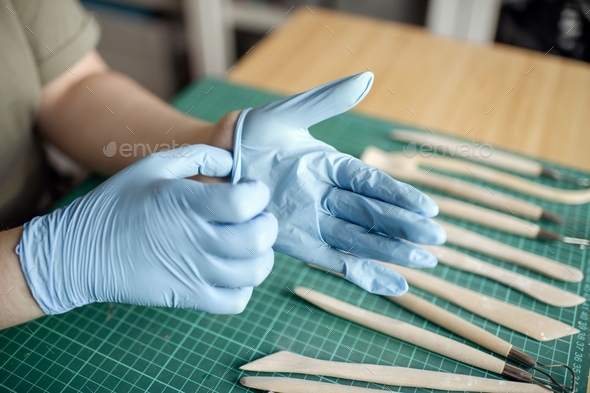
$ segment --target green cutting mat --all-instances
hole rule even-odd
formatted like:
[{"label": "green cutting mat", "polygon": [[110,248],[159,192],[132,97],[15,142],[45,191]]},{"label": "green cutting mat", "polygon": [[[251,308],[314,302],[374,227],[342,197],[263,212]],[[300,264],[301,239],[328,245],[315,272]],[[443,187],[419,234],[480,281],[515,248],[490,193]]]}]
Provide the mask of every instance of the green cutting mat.
[{"label": "green cutting mat", "polygon": [[[295,286],[304,285],[365,308],[394,317],[463,342],[465,341],[379,297],[364,292],[348,282],[307,267],[297,260],[278,254],[273,274],[257,289],[246,311],[238,316],[216,316],[193,311],[111,304],[96,304],[77,309],[64,315],[48,317],[0,332],[0,391],[103,392],[235,392],[248,391],[237,383],[241,375],[238,366],[281,349],[326,360],[402,366],[492,377],[496,376],[380,334],[328,314],[304,302],[290,293]],[[485,320],[419,290],[412,291],[495,334],[547,363],[567,363],[578,371],[578,392],[585,392],[590,361],[587,336],[588,304],[566,309],[547,306],[495,282],[438,265],[433,273],[447,280],[511,303],[551,316],[581,329],[580,334],[551,342],[541,343]],[[202,80],[182,93],[173,104],[181,110],[195,116],[214,121],[230,110],[263,104],[278,97],[216,80]],[[389,140],[388,133],[392,128],[403,126],[354,114],[344,114],[314,127],[312,134],[343,151],[359,157],[366,145],[375,145],[386,150],[399,150],[403,146]],[[586,264],[587,253],[572,246],[525,239],[459,223],[505,243],[582,268],[588,277],[583,283],[567,284],[547,279],[527,270],[485,257],[480,258],[589,297],[590,265]],[[556,212],[576,219],[575,228],[588,236],[589,206],[567,206],[535,201]],[[323,377],[327,381],[371,387],[388,391],[388,387]],[[78,195],[85,193],[101,181],[94,178],[79,189]],[[298,378],[321,379],[316,377],[293,376]],[[402,388],[405,393],[418,390]],[[555,369],[556,376],[564,375]]]}]

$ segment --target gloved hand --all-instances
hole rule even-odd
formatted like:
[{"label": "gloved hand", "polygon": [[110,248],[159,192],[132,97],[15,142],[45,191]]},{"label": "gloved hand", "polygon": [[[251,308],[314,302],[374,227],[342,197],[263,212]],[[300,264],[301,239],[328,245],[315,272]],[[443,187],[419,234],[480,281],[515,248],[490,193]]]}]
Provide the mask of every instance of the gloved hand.
[{"label": "gloved hand", "polygon": [[344,275],[348,280],[371,292],[386,295],[400,295],[407,290],[406,279],[369,259],[376,259],[411,267],[433,267],[437,259],[425,250],[403,240],[425,244],[442,244],[446,238],[444,230],[428,218],[438,214],[438,207],[432,200],[409,185],[396,181],[384,173],[313,138],[308,131],[308,127],[350,109],[363,99],[372,85],[373,74],[367,72],[341,79],[300,94],[257,108],[244,110],[238,118],[235,131],[233,182],[245,176],[259,179],[269,186],[272,194],[267,210],[275,215],[279,222],[279,234],[274,250]]},{"label": "gloved hand", "polygon": [[230,152],[203,145],[194,145],[154,154],[121,171],[96,189],[65,207],[45,216],[37,217],[25,225],[17,251],[28,285],[41,309],[47,314],[58,314],[92,302],[118,302],[139,305],[191,308],[211,313],[229,314],[242,312],[251,296],[252,290],[266,278],[273,266],[274,256],[272,247],[277,235],[277,220],[271,213],[263,212],[270,198],[269,188],[259,181],[246,180],[234,185],[229,183],[207,184],[183,178],[199,174],[207,176],[228,176],[233,165]]}]

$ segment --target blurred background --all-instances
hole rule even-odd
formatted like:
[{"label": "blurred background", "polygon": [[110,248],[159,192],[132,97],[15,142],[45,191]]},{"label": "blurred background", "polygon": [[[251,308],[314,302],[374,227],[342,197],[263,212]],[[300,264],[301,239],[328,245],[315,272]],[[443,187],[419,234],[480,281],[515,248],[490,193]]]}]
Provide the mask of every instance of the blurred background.
[{"label": "blurred background", "polygon": [[590,0],[339,0],[82,0],[85,7],[96,14],[102,27],[102,36],[98,49],[111,67],[128,75],[163,99],[169,99],[191,80],[202,75],[223,76],[236,60],[248,52],[258,41],[288,18],[291,8],[299,6],[318,6],[351,13],[422,26],[437,35],[452,37],[479,45],[489,45],[498,42],[545,52],[551,47],[550,54],[590,62]]}]

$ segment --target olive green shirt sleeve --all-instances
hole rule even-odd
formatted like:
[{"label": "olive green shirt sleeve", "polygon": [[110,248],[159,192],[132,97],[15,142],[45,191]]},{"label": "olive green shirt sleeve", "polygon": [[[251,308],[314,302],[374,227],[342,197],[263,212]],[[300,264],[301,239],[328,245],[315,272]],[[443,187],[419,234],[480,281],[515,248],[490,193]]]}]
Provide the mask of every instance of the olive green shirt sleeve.
[{"label": "olive green shirt sleeve", "polygon": [[100,36],[100,28],[95,18],[91,15],[75,0],[23,0],[12,2],[16,12],[22,24],[28,30],[26,36],[39,70],[41,83],[44,85],[64,72],[71,72],[67,70],[86,54],[95,48]]}]

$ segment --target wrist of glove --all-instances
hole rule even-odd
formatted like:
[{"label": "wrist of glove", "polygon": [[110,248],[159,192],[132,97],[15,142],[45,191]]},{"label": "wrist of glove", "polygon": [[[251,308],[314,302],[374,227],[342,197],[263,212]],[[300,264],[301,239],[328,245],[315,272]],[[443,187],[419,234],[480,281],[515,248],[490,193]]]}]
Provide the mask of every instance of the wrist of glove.
[{"label": "wrist of glove", "polygon": [[245,176],[260,179],[270,188],[271,198],[267,210],[275,215],[279,222],[279,233],[274,249],[325,269],[343,274],[345,278],[370,292],[386,295],[402,295],[407,289],[407,283],[401,275],[371,260],[375,259],[411,267],[433,267],[437,262],[433,255],[413,243],[424,244],[442,244],[447,239],[444,230],[429,218],[438,214],[438,206],[428,197],[411,186],[393,179],[384,173],[313,138],[307,130],[310,126],[351,109],[364,98],[372,86],[373,74],[367,72],[334,81],[306,92],[256,108],[243,110],[236,123],[232,179],[234,183]]},{"label": "wrist of glove", "polygon": [[239,313],[245,308],[254,288],[265,279],[273,267],[274,255],[271,248],[277,236],[277,221],[271,213],[263,212],[270,198],[269,190],[262,182],[244,179],[234,186],[228,183],[206,184],[184,178],[198,174],[220,177],[228,176],[232,166],[231,154],[223,150],[202,145],[192,146],[154,154],[115,175],[96,189],[64,208],[26,223],[17,250],[23,271],[34,298],[46,314],[58,314],[83,305],[95,302],[119,302],[140,305],[190,308],[220,314]]}]

